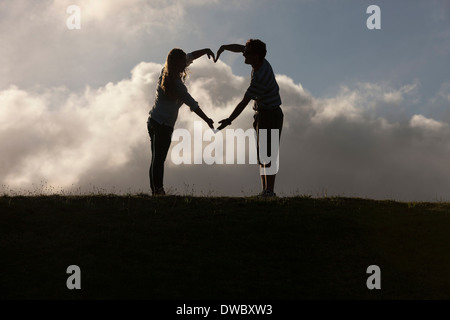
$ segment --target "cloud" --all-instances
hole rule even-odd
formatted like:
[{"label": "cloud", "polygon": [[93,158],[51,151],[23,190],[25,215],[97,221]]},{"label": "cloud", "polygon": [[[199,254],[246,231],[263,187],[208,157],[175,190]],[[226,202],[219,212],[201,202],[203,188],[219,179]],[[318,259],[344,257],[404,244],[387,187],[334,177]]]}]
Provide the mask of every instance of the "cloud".
[{"label": "cloud", "polygon": [[[408,200],[435,200],[447,195],[450,185],[450,175],[445,167],[450,156],[450,131],[447,123],[408,110],[408,105],[417,104],[419,85],[415,82],[396,89],[385,84],[369,83],[357,83],[353,87],[343,86],[334,96],[316,97],[286,75],[277,75],[283,102],[284,124],[281,141],[280,171],[277,177],[276,191],[281,195],[308,194],[315,196],[325,194]],[[41,184],[46,188],[63,189],[67,192],[77,190],[86,192],[93,188],[114,192],[149,192],[148,171],[151,152],[146,125],[149,110],[153,102],[156,81],[163,65],[143,61],[134,67],[129,78],[106,84],[97,88],[87,87],[77,94],[64,87],[26,91],[14,85],[0,92],[0,178],[4,190],[31,190]],[[253,195],[260,190],[257,165],[244,164],[224,165],[176,165],[170,160],[171,148],[166,164],[165,185],[171,192],[204,195]],[[215,64],[203,57],[193,63],[187,86],[204,111],[217,122],[230,114],[243,95],[249,83],[249,77],[235,76],[230,67],[221,61]],[[185,106],[181,108],[176,128],[186,128],[193,134],[194,121],[201,120]],[[253,114],[250,104],[230,128],[247,130],[252,127]],[[203,151],[210,142],[204,141]],[[437,95],[442,96],[444,88]]]},{"label": "cloud", "polygon": [[[82,90],[88,84],[98,87],[110,80],[118,81],[126,76],[132,66],[138,61],[142,61],[144,56],[151,59],[164,58],[172,43],[180,43],[179,38],[189,38],[196,21],[186,20],[187,10],[216,5],[216,1],[196,0],[177,1],[147,0],[74,0],[33,1],[19,0],[0,2],[0,37],[2,41],[2,50],[0,50],[0,89],[4,89],[13,84],[24,88],[66,86],[73,90]],[[81,29],[69,30],[66,23],[71,16],[66,9],[71,5],[77,5],[80,9]]]},{"label": "cloud", "polygon": [[39,184],[43,181],[47,181],[49,185],[65,188],[80,182],[80,177],[93,168],[107,170],[110,174],[127,163],[132,149],[140,141],[146,142],[143,126],[150,98],[150,92],[154,89],[155,81],[162,66],[151,63],[141,63],[133,69],[131,78],[115,83],[109,83],[95,90],[88,87],[81,95],[73,94],[66,90],[55,88],[39,94],[27,92],[13,86],[0,92],[1,112],[0,147],[2,155],[1,168],[2,183],[13,188],[28,188],[32,183]]},{"label": "cloud", "polygon": [[420,128],[425,130],[434,131],[441,131],[445,126],[446,128],[447,124],[437,121],[436,120],[427,118],[422,115],[414,115],[411,120],[410,122],[410,126],[414,128]]},{"label": "cloud", "polygon": [[445,102],[450,103],[450,83],[444,83],[439,90],[438,95],[440,98],[444,99]]},{"label": "cloud", "polygon": [[56,0],[51,4],[50,11],[60,18],[68,19],[60,14],[65,11],[68,6],[74,4],[78,5],[81,9],[83,24],[87,28],[101,29],[104,33],[115,33],[119,34],[123,37],[131,36],[136,33],[142,32],[150,34],[157,32],[171,32],[176,30],[185,23],[184,22],[186,8],[211,4],[211,1],[201,0],[171,1],[153,0],[114,0],[102,1],[80,0],[75,3],[70,0]]}]

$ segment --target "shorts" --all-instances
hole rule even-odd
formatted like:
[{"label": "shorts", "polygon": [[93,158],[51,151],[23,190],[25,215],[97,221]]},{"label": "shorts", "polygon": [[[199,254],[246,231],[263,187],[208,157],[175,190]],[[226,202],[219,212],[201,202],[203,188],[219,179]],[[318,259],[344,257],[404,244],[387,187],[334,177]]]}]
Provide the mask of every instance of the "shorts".
[{"label": "shorts", "polygon": [[[271,133],[271,129],[277,129],[279,133],[279,139],[281,138],[281,134],[283,122],[284,115],[280,107],[277,107],[274,111],[262,110],[255,111],[253,126],[256,132],[257,142],[257,155],[259,164],[266,167],[270,167],[270,163],[262,163],[260,156],[260,143],[266,143],[267,156],[271,158],[272,152]],[[260,140],[260,129],[267,129],[267,138],[265,142]],[[276,152],[280,152],[277,149]]]}]

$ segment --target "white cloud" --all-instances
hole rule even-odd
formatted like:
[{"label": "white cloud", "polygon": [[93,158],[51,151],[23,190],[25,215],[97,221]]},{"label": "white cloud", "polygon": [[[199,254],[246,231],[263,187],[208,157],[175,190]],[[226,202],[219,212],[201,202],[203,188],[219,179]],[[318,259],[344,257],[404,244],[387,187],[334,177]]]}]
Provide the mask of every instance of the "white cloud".
[{"label": "white cloud", "polygon": [[421,128],[426,130],[437,131],[441,130],[442,129],[447,126],[447,124],[437,121],[436,120],[427,118],[422,115],[414,115],[411,120],[410,122],[410,126],[414,128]]},{"label": "white cloud", "polygon": [[[2,126],[0,132],[3,183],[13,188],[27,188],[33,182],[48,181],[49,185],[65,188],[77,183],[87,170],[96,167],[113,171],[123,166],[129,161],[130,151],[137,142],[145,140],[144,120],[148,107],[151,92],[154,88],[155,80],[162,66],[150,63],[141,63],[133,69],[131,79],[126,79],[115,84],[110,83],[96,90],[87,87],[82,96],[68,93],[63,95],[56,89],[39,95],[26,92],[15,87],[0,92]],[[58,107],[53,106],[49,97],[53,94],[60,96],[54,102]]]},{"label": "white cloud", "polygon": [[[280,171],[277,178],[277,190],[279,194],[311,193],[316,196],[324,190],[329,194],[383,198],[422,200],[432,200],[447,194],[450,187],[450,175],[445,168],[450,152],[450,133],[447,123],[419,114],[408,114],[406,106],[414,102],[417,87],[414,83],[397,89],[378,84],[357,84],[354,88],[344,87],[333,97],[320,98],[314,96],[286,75],[278,75],[285,117],[281,141]],[[0,92],[0,151],[2,155],[0,168],[1,184],[16,190],[28,190],[41,183],[67,190],[85,189],[91,186],[106,190],[148,192],[148,171],[150,151],[146,122],[154,97],[155,83],[163,65],[143,62],[134,67],[130,78],[96,88],[88,87],[79,94],[61,87],[31,91],[12,86]],[[259,191],[258,167],[253,165],[175,165],[170,161],[170,150],[166,165],[165,183],[167,188],[183,193],[226,195],[252,195]],[[205,112],[217,122],[230,114],[245,92],[250,79],[234,75],[230,67],[219,61],[216,65],[203,56],[191,66],[191,75],[187,82],[189,90]],[[201,120],[186,107],[182,107],[176,127],[192,130],[194,120]],[[230,128],[251,129],[253,114],[250,104]],[[405,122],[385,110],[398,110]],[[386,94],[396,98],[386,100]]]},{"label": "white cloud", "polygon": [[353,121],[361,121],[361,114],[363,110],[357,108],[356,103],[357,94],[355,92],[351,92],[347,89],[345,89],[344,93],[338,97],[317,101],[315,106],[316,112],[315,116],[311,119],[313,123],[319,124],[325,122],[327,123],[331,122],[337,118],[340,117]]},{"label": "white cloud", "polygon": [[438,92],[438,96],[448,103],[450,103],[450,83],[445,83],[441,85],[441,87]]},{"label": "white cloud", "polygon": [[[4,89],[14,84],[23,88],[64,86],[81,91],[87,83],[97,87],[109,80],[118,81],[126,76],[131,66],[142,60],[145,53],[146,59],[163,59],[174,42],[180,43],[179,37],[189,38],[196,21],[191,19],[186,20],[187,9],[214,6],[216,2],[204,0],[169,1],[155,0],[85,0],[74,1],[68,0],[36,1],[19,0],[0,2],[0,37],[2,41],[2,50],[0,50],[0,89]],[[70,16],[66,11],[70,5],[80,6],[81,30],[68,30],[66,23]]]}]

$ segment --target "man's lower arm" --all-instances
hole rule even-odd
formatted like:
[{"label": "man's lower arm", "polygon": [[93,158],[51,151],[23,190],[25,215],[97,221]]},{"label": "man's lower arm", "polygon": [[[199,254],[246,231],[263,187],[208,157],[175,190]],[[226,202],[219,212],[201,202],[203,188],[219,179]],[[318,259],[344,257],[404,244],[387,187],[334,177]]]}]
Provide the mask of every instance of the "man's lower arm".
[{"label": "man's lower arm", "polygon": [[241,102],[242,103],[239,103],[232,113],[228,119],[230,120],[230,122],[234,121],[240,114],[242,112],[246,105]]},{"label": "man's lower arm", "polygon": [[238,44],[231,44],[227,45],[225,45],[224,44],[223,49],[226,50],[234,52],[244,52],[245,48],[245,46]]}]

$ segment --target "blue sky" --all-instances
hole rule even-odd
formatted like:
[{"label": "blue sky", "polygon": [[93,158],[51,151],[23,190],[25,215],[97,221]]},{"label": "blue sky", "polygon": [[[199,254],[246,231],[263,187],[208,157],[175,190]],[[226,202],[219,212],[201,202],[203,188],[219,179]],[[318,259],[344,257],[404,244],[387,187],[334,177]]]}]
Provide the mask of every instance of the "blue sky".
[{"label": "blue sky", "polygon": [[[155,80],[169,50],[176,46],[188,51],[209,47],[215,52],[221,44],[243,43],[250,38],[258,38],[267,43],[267,57],[277,75],[281,90],[285,120],[282,142],[285,146],[277,186],[279,193],[287,195],[297,193],[353,195],[381,198],[430,200],[448,197],[450,189],[450,175],[445,172],[450,149],[450,68],[450,3],[444,0],[424,1],[299,0],[205,1],[114,0],[106,1],[75,0],[33,1],[18,0],[0,2],[0,36],[3,46],[0,55],[0,150],[2,154],[0,176],[3,189],[26,190],[42,184],[47,188],[78,190],[94,185],[99,188],[148,192],[147,171],[149,152],[145,122],[154,94]],[[217,65],[203,57],[193,64],[187,85],[192,95],[216,122],[229,114],[247,89],[251,68],[243,63],[242,55],[225,52]],[[258,193],[257,168],[242,166],[221,167],[208,165],[172,167],[169,162],[166,177],[167,184],[182,193],[186,185],[195,185],[195,192],[233,195]],[[67,7],[72,4],[79,5],[81,12],[81,30],[70,30],[66,27]],[[381,30],[370,30],[366,27],[367,7],[374,4],[381,8]],[[176,126],[192,129],[194,116],[182,110]],[[252,112],[249,107],[234,125],[245,129],[251,127]],[[209,179],[212,173],[222,182],[213,184]]]},{"label": "blue sky", "polygon": [[[275,1],[258,1],[253,8],[249,7],[238,11],[225,12],[218,7],[198,11],[200,22],[209,28],[201,31],[202,38],[210,38],[216,46],[234,40],[232,35],[240,35],[244,39],[252,37],[264,39],[269,47],[269,59],[277,72],[288,75],[296,82],[300,83],[315,95],[333,94],[336,89],[343,84],[352,84],[356,82],[368,82],[387,81],[394,85],[402,85],[416,79],[420,80],[425,95],[433,95],[441,83],[448,80],[448,70],[442,67],[447,63],[450,48],[448,31],[450,27],[449,13],[449,5],[442,1]],[[366,20],[370,15],[365,12],[370,4],[377,4],[381,10],[382,30],[370,30],[366,28]],[[240,60],[234,67],[237,73],[244,75],[247,71]]]},{"label": "blue sky", "polygon": [[[160,27],[155,33],[142,31],[129,38],[123,38],[124,34],[114,36],[114,29],[103,30],[100,25],[108,23],[113,26],[117,17],[116,13],[107,14],[100,20],[95,21],[84,19],[81,5],[83,26],[79,31],[62,30],[57,36],[46,39],[52,33],[48,28],[51,24],[45,20],[46,6],[29,1],[24,4],[19,20],[13,17],[2,25],[3,31],[19,29],[24,21],[30,23],[30,16],[36,16],[32,21],[42,18],[42,23],[37,22],[30,25],[34,30],[25,30],[19,35],[25,37],[27,33],[34,37],[45,39],[46,43],[33,43],[37,48],[48,45],[53,49],[59,45],[71,48],[71,58],[83,62],[87,53],[98,60],[101,56],[105,68],[97,67],[103,72],[106,67],[119,66],[109,71],[119,79],[127,75],[137,61],[164,61],[168,50],[177,45],[187,50],[208,47],[215,49],[222,44],[243,41],[251,37],[263,39],[268,45],[269,53],[268,58],[280,74],[288,74],[297,82],[302,82],[313,94],[323,94],[345,83],[360,81],[391,81],[395,84],[402,84],[415,78],[420,78],[427,92],[432,92],[448,75],[443,67],[450,49],[448,44],[450,23],[448,18],[450,7],[447,1],[378,1],[336,0],[310,1],[295,0],[265,1],[260,0],[226,4],[216,1],[206,1],[202,4],[190,5],[185,1],[183,17],[165,29]],[[381,9],[382,30],[370,30],[366,29],[367,7],[376,3]],[[97,73],[92,77],[77,77],[77,85],[103,83],[102,73]],[[237,74],[246,75],[248,71],[241,61],[234,59],[232,65]],[[8,14],[8,5],[3,3],[2,17]],[[159,7],[151,1],[142,1],[149,6]],[[91,46],[96,43],[98,47],[85,48],[88,41]],[[62,21],[69,16],[64,13],[60,17]],[[37,83],[34,78],[27,83]],[[108,44],[103,51],[101,44]],[[137,25],[145,22],[135,21]],[[60,79],[53,79],[60,84]]]}]

